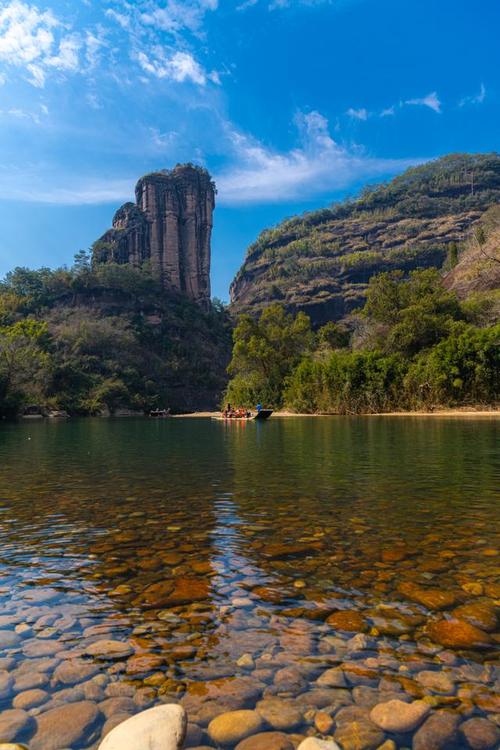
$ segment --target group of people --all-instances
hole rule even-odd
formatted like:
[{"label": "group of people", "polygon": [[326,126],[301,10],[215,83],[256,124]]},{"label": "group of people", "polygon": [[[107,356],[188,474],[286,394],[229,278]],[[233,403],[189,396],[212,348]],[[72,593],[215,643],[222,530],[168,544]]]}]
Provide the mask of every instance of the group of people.
[{"label": "group of people", "polygon": [[[253,413],[244,408],[233,408],[231,404],[228,402],[225,408],[222,413],[224,418],[232,418],[236,419],[251,418]],[[256,411],[258,412],[262,409],[262,405],[259,403],[256,407]]]}]

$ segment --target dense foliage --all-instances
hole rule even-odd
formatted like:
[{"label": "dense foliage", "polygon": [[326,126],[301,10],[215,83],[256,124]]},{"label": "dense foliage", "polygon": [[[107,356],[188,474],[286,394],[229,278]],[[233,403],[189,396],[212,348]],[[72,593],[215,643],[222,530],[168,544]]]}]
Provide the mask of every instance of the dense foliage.
[{"label": "dense foliage", "polygon": [[500,397],[500,324],[480,328],[476,308],[460,302],[456,295],[443,287],[441,277],[436,268],[412,272],[406,280],[400,272],[383,273],[370,280],[364,310],[349,319],[350,334],[344,327],[330,323],[313,334],[306,316],[301,312],[295,319],[276,304],[267,309],[257,322],[245,315],[234,332],[234,347],[230,371],[234,376],[226,392],[233,402],[249,406],[261,399],[274,408],[285,406],[299,412],[360,413],[473,403],[494,404]]},{"label": "dense foliage", "polygon": [[45,268],[35,271],[19,268],[8,274],[0,286],[0,415],[12,415],[33,404],[48,409],[62,409],[74,414],[95,414],[119,409],[146,410],[155,407],[179,409],[206,408],[218,402],[226,382],[225,367],[228,361],[231,328],[228,317],[221,305],[215,303],[207,313],[179,295],[165,293],[146,267],[140,270],[111,264],[92,267],[86,252],[76,256],[74,268],[53,270]]}]

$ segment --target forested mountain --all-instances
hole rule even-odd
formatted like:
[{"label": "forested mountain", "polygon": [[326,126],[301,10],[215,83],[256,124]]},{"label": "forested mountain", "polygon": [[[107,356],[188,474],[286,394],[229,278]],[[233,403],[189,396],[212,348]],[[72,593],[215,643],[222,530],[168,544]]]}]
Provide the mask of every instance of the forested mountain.
[{"label": "forested mountain", "polygon": [[218,405],[227,380],[225,369],[229,360],[231,343],[231,325],[227,314],[221,306],[213,305],[206,311],[183,295],[165,290],[158,279],[152,276],[148,268],[136,269],[126,265],[106,264],[92,267],[87,256],[82,253],[72,269],[42,269],[35,271],[19,268],[10,273],[0,285],[0,416],[13,415],[32,403],[46,409],[66,410],[71,414],[115,413],[119,410],[145,411],[155,407],[185,410],[214,407]]},{"label": "forested mountain", "polygon": [[278,302],[291,312],[305,311],[316,326],[339,319],[365,303],[368,280],[380,272],[398,270],[407,273],[417,268],[442,267],[449,256],[453,257],[487,209],[500,201],[500,155],[493,153],[474,155],[458,154],[445,157],[408,170],[388,183],[365,189],[358,198],[286,220],[277,227],[264,231],[248,250],[246,258],[231,287],[231,308],[234,313],[249,312],[256,315],[272,302]]}]

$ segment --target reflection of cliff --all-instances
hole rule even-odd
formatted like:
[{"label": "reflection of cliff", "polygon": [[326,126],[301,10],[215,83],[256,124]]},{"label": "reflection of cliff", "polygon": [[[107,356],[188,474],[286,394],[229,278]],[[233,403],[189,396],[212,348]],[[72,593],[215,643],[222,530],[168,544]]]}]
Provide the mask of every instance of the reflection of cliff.
[{"label": "reflection of cliff", "polygon": [[93,250],[94,260],[98,263],[113,262],[123,264],[127,263],[137,267],[149,262],[153,271],[161,280],[165,288],[175,290],[202,304],[210,300],[210,248],[212,225],[212,215],[215,203],[215,186],[206,170],[190,165],[179,165],[172,170],[165,170],[142,177],[136,185],[136,203],[127,203],[116,212],[112,227],[95,244]]}]

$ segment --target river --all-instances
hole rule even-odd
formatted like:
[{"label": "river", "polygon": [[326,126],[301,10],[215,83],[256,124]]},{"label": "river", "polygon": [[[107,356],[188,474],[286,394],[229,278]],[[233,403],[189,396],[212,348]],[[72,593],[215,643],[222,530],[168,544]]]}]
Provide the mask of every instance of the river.
[{"label": "river", "polygon": [[[498,419],[374,417],[274,418],[265,423],[225,423],[208,419],[98,419],[0,424],[0,710],[0,739],[25,743],[34,750],[97,748],[103,735],[129,715],[162,702],[182,702],[190,719],[187,746],[216,746],[206,727],[214,717],[234,709],[257,709],[255,733],[280,730],[294,746],[301,735],[333,736],[343,750],[376,748],[391,739],[395,748],[425,747],[426,738],[447,731],[453,748],[475,747],[478,733],[492,739],[500,717],[498,655],[500,457]],[[424,698],[425,714],[413,726],[385,727],[374,707],[394,699],[408,703]]]}]

